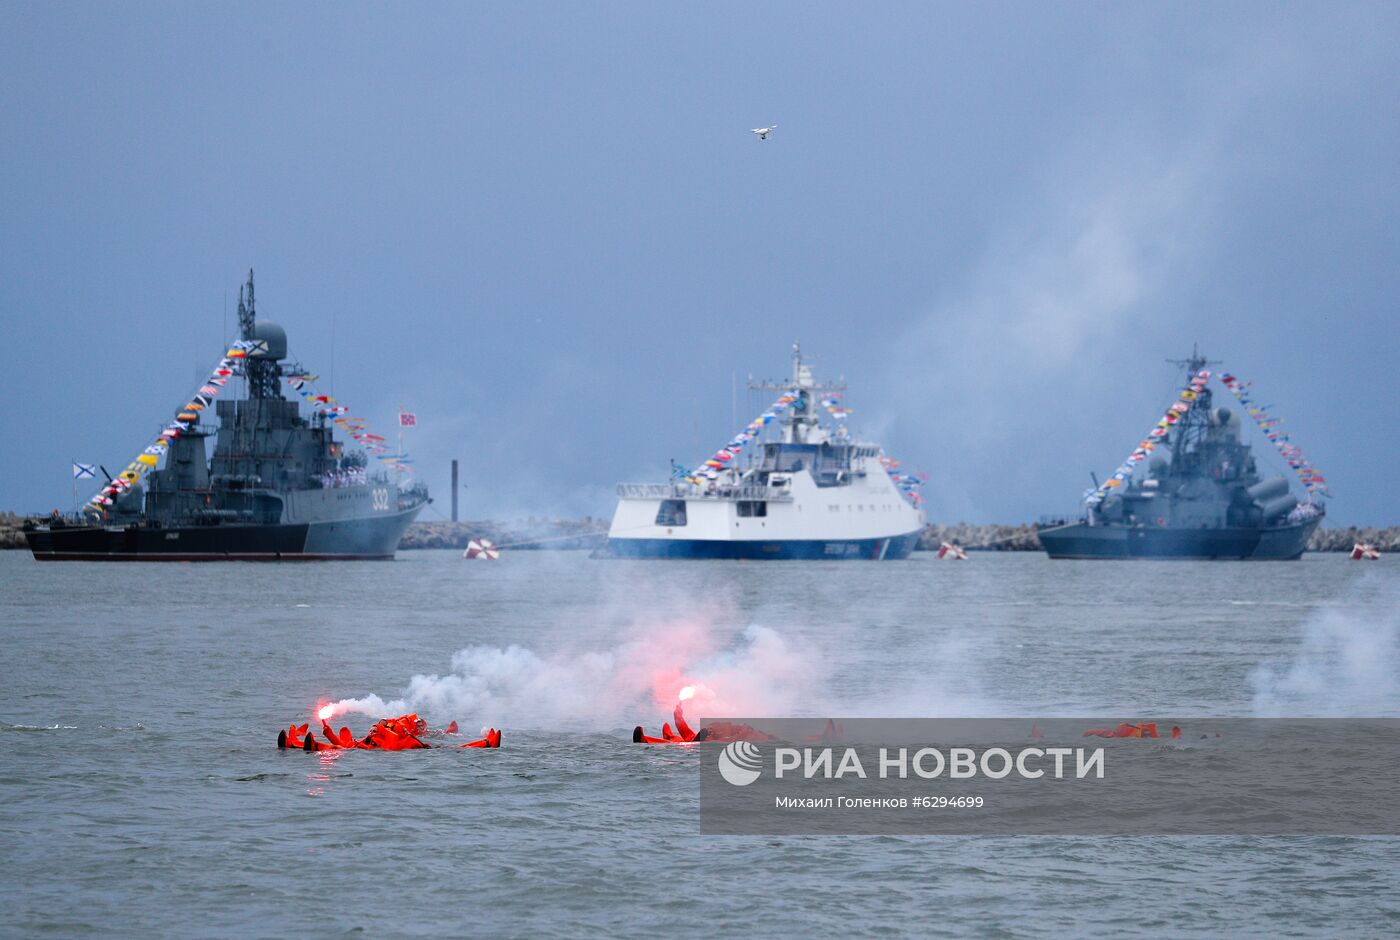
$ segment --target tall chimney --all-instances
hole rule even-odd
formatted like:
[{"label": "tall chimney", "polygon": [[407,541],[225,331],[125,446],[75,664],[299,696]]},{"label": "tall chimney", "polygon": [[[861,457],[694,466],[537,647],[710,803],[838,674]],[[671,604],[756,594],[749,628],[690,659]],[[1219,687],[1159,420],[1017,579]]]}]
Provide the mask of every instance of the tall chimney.
[{"label": "tall chimney", "polygon": [[458,459],[453,459],[451,463],[451,521],[454,523],[458,522],[458,496],[459,492]]}]

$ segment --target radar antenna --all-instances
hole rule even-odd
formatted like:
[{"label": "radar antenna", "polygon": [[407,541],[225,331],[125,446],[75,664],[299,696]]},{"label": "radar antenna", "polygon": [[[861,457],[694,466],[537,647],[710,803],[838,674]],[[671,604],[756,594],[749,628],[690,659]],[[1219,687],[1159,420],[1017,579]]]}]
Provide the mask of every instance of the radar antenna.
[{"label": "radar antenna", "polygon": [[1189,371],[1191,377],[1197,374],[1208,365],[1220,365],[1222,360],[1208,360],[1204,354],[1198,350],[1198,344],[1194,343],[1190,358],[1181,360],[1171,359],[1164,360],[1168,363]]},{"label": "radar antenna", "polygon": [[[259,399],[279,397],[279,387],[280,369],[276,362],[267,356],[267,342],[261,342],[261,348],[250,347],[247,358],[241,360],[244,374],[247,379],[249,398]],[[250,267],[247,283],[240,288],[238,311],[241,340],[252,343],[260,343],[256,328],[254,273]]]},{"label": "radar antenna", "polygon": [[240,339],[251,340],[255,321],[254,278],[253,270],[250,268],[246,285],[240,287],[238,314],[240,329]]}]

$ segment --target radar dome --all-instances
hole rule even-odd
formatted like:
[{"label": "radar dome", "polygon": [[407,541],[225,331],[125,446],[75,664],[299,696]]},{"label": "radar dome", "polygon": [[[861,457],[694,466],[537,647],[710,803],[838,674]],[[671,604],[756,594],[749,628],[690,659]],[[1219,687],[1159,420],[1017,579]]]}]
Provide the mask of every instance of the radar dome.
[{"label": "radar dome", "polygon": [[287,357],[287,337],[284,329],[275,322],[268,320],[260,320],[253,325],[251,340],[264,342],[267,347],[266,352],[255,350],[249,353],[252,358],[282,360]]},{"label": "radar dome", "polygon": [[1234,440],[1240,440],[1242,429],[1240,418],[1238,414],[1222,407],[1220,410],[1221,414],[1221,421],[1227,435]]}]

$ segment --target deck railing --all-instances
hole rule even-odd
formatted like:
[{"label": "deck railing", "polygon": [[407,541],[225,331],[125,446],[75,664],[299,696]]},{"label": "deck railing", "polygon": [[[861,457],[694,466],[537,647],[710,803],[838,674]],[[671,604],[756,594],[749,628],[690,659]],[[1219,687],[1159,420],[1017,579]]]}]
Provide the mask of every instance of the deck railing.
[{"label": "deck railing", "polygon": [[616,489],[618,497],[629,499],[687,499],[694,500],[790,502],[793,498],[787,487],[776,487],[752,484],[733,486],[699,486],[687,483],[619,483]]}]

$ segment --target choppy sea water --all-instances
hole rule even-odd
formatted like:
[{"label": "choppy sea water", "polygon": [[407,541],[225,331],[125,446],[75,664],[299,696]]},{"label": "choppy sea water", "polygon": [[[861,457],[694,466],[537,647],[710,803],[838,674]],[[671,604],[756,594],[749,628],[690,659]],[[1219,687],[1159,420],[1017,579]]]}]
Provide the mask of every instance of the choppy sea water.
[{"label": "choppy sea water", "polygon": [[[700,681],[712,695],[695,712],[867,716],[1117,714],[1127,720],[1215,715],[1400,715],[1400,564],[1311,555],[1300,563],[1054,562],[1033,554],[974,554],[969,561],[761,563],[593,561],[578,553],[507,552],[498,562],[463,562],[455,552],[403,552],[394,564],[37,564],[21,552],[0,553],[0,933],[11,935],[413,936],[418,935],[951,935],[1390,936],[1400,932],[1400,840],[1379,838],[705,837],[698,834],[696,750],[631,745],[631,726],[659,727],[679,683]],[[308,720],[317,702],[372,697],[472,730],[489,723],[505,730],[503,749],[309,755],[275,750],[277,729]],[[362,731],[370,719],[353,711],[334,722]]]}]

